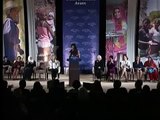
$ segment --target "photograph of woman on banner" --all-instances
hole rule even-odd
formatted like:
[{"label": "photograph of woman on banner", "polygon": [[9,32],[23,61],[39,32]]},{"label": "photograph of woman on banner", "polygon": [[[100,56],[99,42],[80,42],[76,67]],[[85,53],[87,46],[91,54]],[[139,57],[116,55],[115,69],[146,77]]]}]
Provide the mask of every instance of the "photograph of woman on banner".
[{"label": "photograph of woman on banner", "polygon": [[35,38],[39,41],[37,42],[38,50],[38,56],[37,60],[40,61],[40,60],[44,61],[48,61],[50,59],[48,59],[51,53],[50,47],[51,45],[51,35],[52,37],[53,38],[55,34],[54,33],[53,29],[52,28],[48,23],[47,21],[48,19],[49,12],[47,8],[46,7],[42,7],[38,9],[38,13],[37,14],[38,20],[36,22],[36,37],[38,38]]},{"label": "photograph of woman on banner", "polygon": [[107,60],[111,54],[116,60],[117,53],[124,53],[125,55],[126,51],[126,46],[127,42],[126,41],[127,27],[126,12],[125,12],[126,10],[127,9],[122,6],[117,6],[119,7],[114,7],[113,11],[112,9],[113,14],[112,12],[112,17],[111,19],[114,25],[114,29],[110,32],[111,34],[111,36],[107,37],[106,44],[106,50]]},{"label": "photograph of woman on banner", "polygon": [[4,42],[4,46],[5,56],[7,56],[10,61],[14,61],[17,57],[17,53],[20,53],[18,54],[22,55],[24,54],[24,50],[22,48],[21,50],[19,35],[19,30],[18,26],[19,22],[19,14],[22,8],[22,6],[18,5],[18,4],[11,0],[7,1],[4,5],[4,9],[6,16],[6,18],[4,22],[3,29]]}]

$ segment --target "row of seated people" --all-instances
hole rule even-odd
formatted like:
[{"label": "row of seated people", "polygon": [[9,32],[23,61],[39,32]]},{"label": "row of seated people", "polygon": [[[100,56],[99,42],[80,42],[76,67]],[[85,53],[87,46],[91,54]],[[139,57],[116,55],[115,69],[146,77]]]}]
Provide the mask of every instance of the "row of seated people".
[{"label": "row of seated people", "polygon": [[60,69],[60,63],[56,58],[56,56],[51,56],[49,61],[47,63],[45,62],[40,62],[38,66],[36,66],[36,63],[31,56],[29,56],[27,61],[26,63],[22,60],[20,56],[18,56],[16,60],[12,62],[7,59],[7,57],[4,57],[3,62],[3,74],[7,73],[9,75],[10,79],[12,75],[12,79],[17,79],[17,77],[19,74],[22,75],[24,80],[31,80],[32,73],[34,76],[32,77],[36,78],[36,73],[39,73],[39,79],[44,72],[45,75],[45,79],[48,79],[48,74],[51,73],[52,79],[56,79],[54,78],[59,77],[61,67]]},{"label": "row of seated people", "polygon": [[[160,63],[159,66],[157,66],[154,61],[151,57],[148,57],[148,60],[143,63],[140,59],[140,58],[138,55],[133,63],[133,68],[131,67],[131,63],[128,58],[126,54],[124,54],[122,58],[122,61],[119,61],[119,67],[117,67],[117,63],[118,64],[113,58],[113,56],[110,56],[106,66],[108,68],[105,68],[105,66],[101,56],[99,55],[98,55],[94,65],[94,69],[93,72],[95,75],[97,80],[102,78],[102,75],[106,76],[106,80],[111,77],[113,78],[111,79],[115,79],[116,74],[117,75],[117,79],[119,79],[121,80],[124,76],[126,81],[129,80],[129,77],[133,76],[132,80],[133,78],[134,80],[134,74],[136,74],[137,79],[142,79],[144,77],[145,80],[147,80],[147,75],[149,75],[149,79],[152,81],[157,81],[158,79],[158,74],[160,66]],[[104,70],[107,69],[107,71]]]}]

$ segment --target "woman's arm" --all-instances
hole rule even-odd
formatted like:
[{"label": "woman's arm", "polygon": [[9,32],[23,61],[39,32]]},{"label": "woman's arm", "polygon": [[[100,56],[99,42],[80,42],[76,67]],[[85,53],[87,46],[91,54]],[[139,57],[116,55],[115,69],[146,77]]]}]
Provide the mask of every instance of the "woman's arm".
[{"label": "woman's arm", "polygon": [[143,68],[144,66],[142,62],[140,62],[140,68]]},{"label": "woman's arm", "polygon": [[124,62],[122,61],[120,61],[120,68],[123,68],[124,66]]},{"label": "woman's arm", "polygon": [[44,23],[47,28],[50,32],[53,38],[55,36],[54,32],[51,27],[52,26],[48,26],[50,25],[45,21]]},{"label": "woman's arm", "polygon": [[154,68],[157,69],[158,68],[156,64],[155,63],[154,61],[152,64],[153,69]]},{"label": "woman's arm", "polygon": [[78,49],[78,56],[80,59],[80,51]]},{"label": "woman's arm", "polygon": [[152,41],[149,41],[147,42],[139,40],[138,43],[151,45],[152,43]]},{"label": "woman's arm", "polygon": [[129,60],[127,63],[127,67],[131,68],[129,67],[131,67],[131,64]]}]

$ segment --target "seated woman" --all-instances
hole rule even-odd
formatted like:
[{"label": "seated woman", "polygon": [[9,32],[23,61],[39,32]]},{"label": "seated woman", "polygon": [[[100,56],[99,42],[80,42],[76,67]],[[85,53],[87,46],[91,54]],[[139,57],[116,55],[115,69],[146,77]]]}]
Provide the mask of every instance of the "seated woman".
[{"label": "seated woman", "polygon": [[102,72],[104,71],[104,64],[101,56],[99,55],[98,55],[94,65],[94,72],[97,79],[101,79]]},{"label": "seated woman", "polygon": [[16,60],[14,62],[12,67],[13,75],[13,79],[17,79],[17,77],[20,71],[22,66],[24,66],[24,61],[22,61],[20,56],[18,56]]},{"label": "seated woman", "polygon": [[142,73],[144,70],[144,66],[142,62],[143,61],[141,61],[139,56],[137,56],[135,61],[133,63],[133,67],[135,74],[136,72],[137,79],[142,79]]},{"label": "seated woman", "polygon": [[131,71],[130,67],[131,68],[130,60],[129,62],[128,58],[126,54],[124,54],[121,62],[120,63],[120,69],[122,73],[121,74],[120,78],[121,80],[124,75],[125,77],[126,82],[128,79],[128,72],[132,72]]},{"label": "seated woman", "polygon": [[109,59],[107,63],[107,77],[106,75],[107,79],[106,77],[107,80],[109,76],[110,77],[112,74],[113,78],[114,78],[113,74],[114,76],[117,72],[116,63],[117,62],[113,60],[113,56],[111,56],[113,55],[109,56]]},{"label": "seated woman", "polygon": [[31,80],[31,76],[33,72],[33,69],[36,65],[35,59],[34,61],[33,58],[30,56],[28,56],[28,61],[26,63],[23,74],[23,79],[26,80],[26,79]]},{"label": "seated woman", "polygon": [[55,55],[51,56],[51,57],[49,61],[49,71],[51,71],[52,80],[55,80],[57,76],[58,78],[59,76],[58,75],[60,72],[60,62],[57,60]]},{"label": "seated woman", "polygon": [[155,63],[151,57],[148,57],[148,60],[144,63],[144,67],[147,69],[145,69],[147,73],[148,74],[151,81],[155,81],[158,80],[158,69]]}]

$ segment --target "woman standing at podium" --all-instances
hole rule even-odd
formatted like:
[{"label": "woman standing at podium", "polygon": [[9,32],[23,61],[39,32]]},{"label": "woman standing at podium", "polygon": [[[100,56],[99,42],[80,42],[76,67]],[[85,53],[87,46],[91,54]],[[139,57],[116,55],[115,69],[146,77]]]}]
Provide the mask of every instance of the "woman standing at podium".
[{"label": "woman standing at podium", "polygon": [[76,44],[74,43],[71,44],[71,49],[69,53],[69,86],[72,86],[73,81],[78,80],[79,80],[80,69],[79,66],[80,53],[78,49],[77,48]]},{"label": "woman standing at podium", "polygon": [[72,42],[71,47],[69,58],[72,57],[76,57],[80,58],[80,53],[78,49],[77,48],[76,44],[74,42],[73,44]]}]

